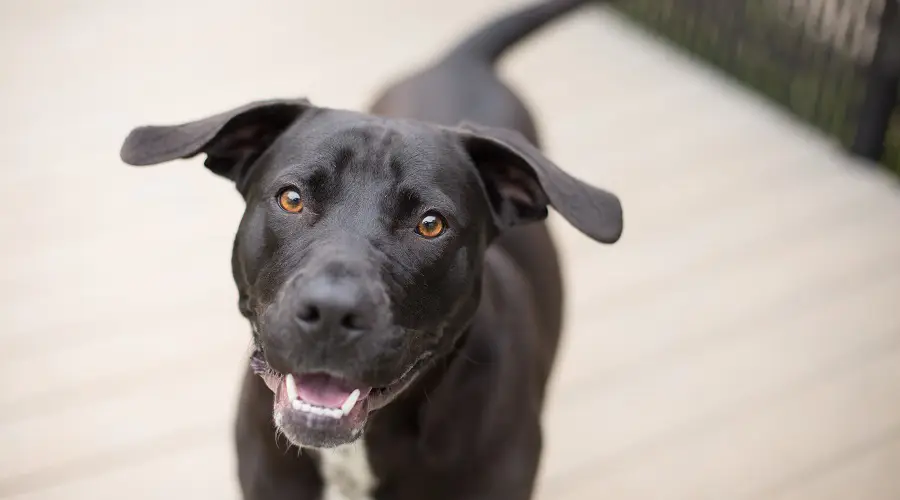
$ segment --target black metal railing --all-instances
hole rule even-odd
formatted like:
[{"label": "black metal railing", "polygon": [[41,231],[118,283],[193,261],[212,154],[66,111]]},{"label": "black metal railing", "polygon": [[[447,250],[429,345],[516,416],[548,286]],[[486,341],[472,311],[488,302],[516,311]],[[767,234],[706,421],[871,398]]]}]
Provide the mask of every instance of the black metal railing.
[{"label": "black metal railing", "polygon": [[897,0],[616,0],[613,5],[633,20],[711,63],[781,104],[795,114],[838,140],[855,154],[884,162],[900,174],[900,83],[900,17]]}]

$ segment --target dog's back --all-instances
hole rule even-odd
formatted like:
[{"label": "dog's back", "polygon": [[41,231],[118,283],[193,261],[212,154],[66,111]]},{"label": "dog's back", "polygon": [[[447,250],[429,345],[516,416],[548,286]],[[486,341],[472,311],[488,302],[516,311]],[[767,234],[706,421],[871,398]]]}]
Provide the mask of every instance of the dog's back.
[{"label": "dog's back", "polygon": [[432,65],[390,86],[371,106],[371,112],[384,116],[412,118],[453,127],[463,121],[516,130],[537,145],[538,135],[530,113],[520,99],[499,78],[493,65],[509,48],[549,22],[583,4],[587,0],[551,0],[527,6],[516,12],[499,17],[465,38]]}]

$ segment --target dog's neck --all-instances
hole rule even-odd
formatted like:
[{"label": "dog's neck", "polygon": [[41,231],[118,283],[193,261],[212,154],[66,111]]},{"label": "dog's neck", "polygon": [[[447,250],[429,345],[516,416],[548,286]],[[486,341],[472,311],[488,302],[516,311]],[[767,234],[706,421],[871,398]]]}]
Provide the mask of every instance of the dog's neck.
[{"label": "dog's neck", "polygon": [[364,438],[353,443],[329,449],[319,451],[319,466],[323,484],[322,500],[371,500],[376,480],[368,459],[368,454]]},{"label": "dog's neck", "polygon": [[[378,469],[385,472],[381,467],[374,467],[369,458],[371,450],[365,436],[356,442],[331,449],[318,450],[319,470],[323,483],[322,500],[372,500],[378,481]],[[409,436],[412,446],[419,446],[420,417],[428,410],[429,395],[439,388],[440,383],[449,366],[456,361],[466,339],[467,333],[461,336],[460,341],[452,351],[434,362],[402,396],[373,416],[366,434],[376,433],[381,435],[396,436],[399,429],[402,435]],[[383,461],[379,456],[378,465]],[[376,435],[375,444],[379,442]],[[402,447],[402,443],[394,443]]]}]

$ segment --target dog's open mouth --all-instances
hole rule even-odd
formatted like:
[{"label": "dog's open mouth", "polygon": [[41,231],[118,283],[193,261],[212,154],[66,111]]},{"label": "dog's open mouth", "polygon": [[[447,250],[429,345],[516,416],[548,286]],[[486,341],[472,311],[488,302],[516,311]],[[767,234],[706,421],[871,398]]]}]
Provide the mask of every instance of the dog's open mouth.
[{"label": "dog's open mouth", "polygon": [[415,379],[428,356],[423,356],[392,383],[385,387],[372,387],[361,385],[327,373],[282,374],[272,370],[260,352],[256,351],[250,361],[252,370],[261,377],[274,395],[273,415],[276,426],[295,445],[324,448],[336,446],[354,441],[362,434],[369,413],[388,404]]}]

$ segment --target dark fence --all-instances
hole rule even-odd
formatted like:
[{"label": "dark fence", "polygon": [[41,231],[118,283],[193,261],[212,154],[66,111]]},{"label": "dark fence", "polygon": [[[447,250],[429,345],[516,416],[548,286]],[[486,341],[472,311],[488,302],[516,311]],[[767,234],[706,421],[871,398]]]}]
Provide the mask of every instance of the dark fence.
[{"label": "dark fence", "polygon": [[612,3],[623,13],[656,33],[685,48],[783,105],[795,114],[838,140],[854,153],[883,162],[900,173],[900,77],[900,0],[618,0]]}]

